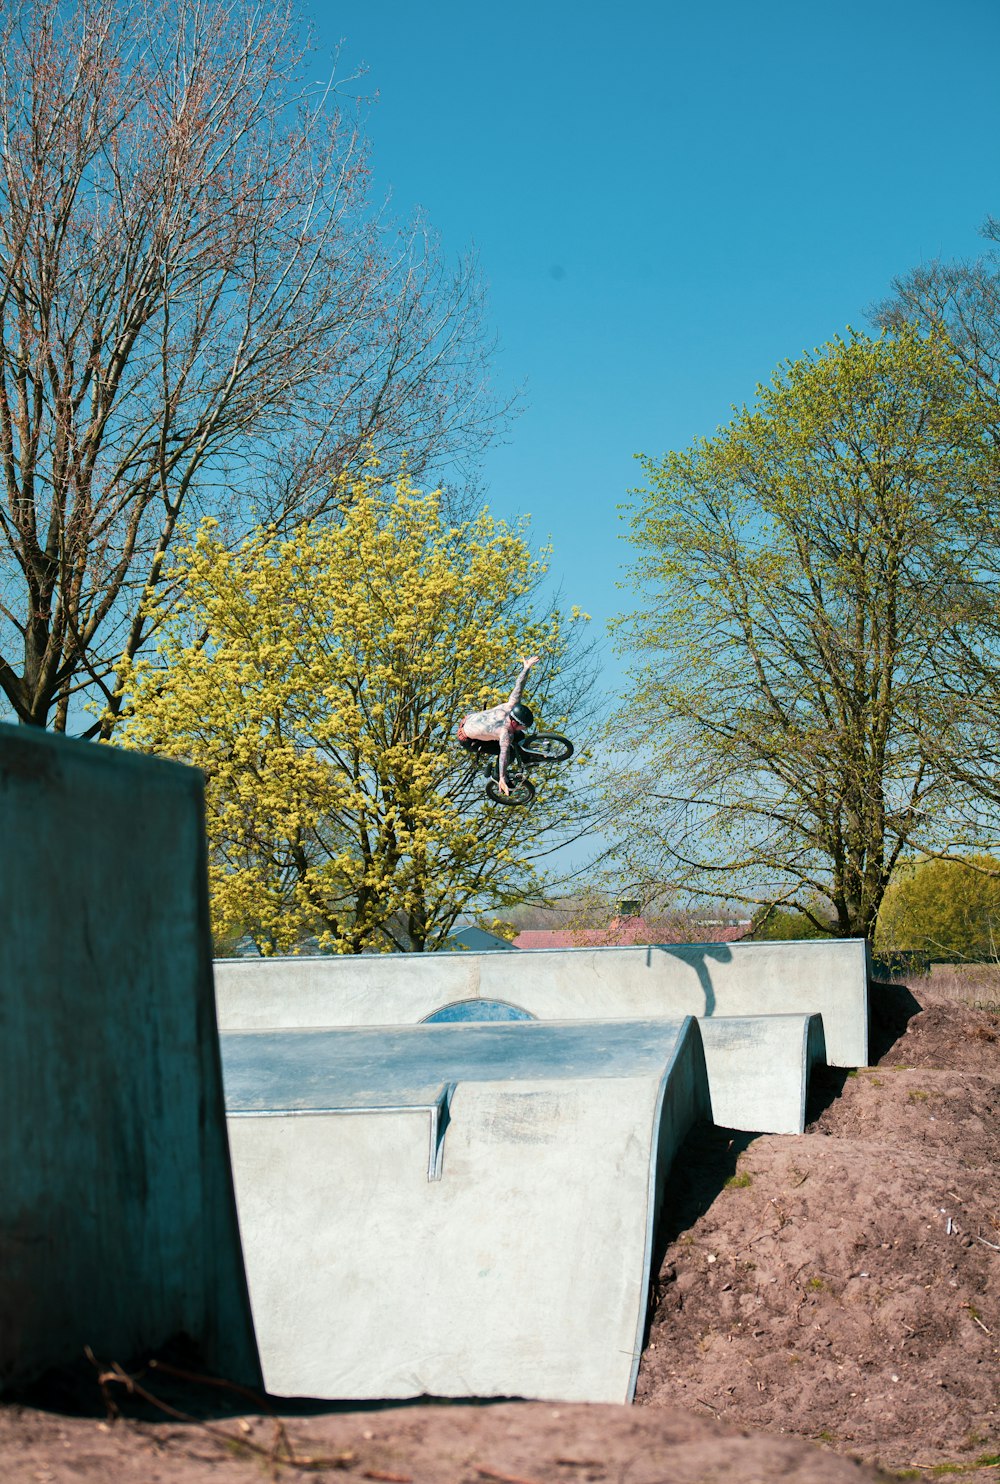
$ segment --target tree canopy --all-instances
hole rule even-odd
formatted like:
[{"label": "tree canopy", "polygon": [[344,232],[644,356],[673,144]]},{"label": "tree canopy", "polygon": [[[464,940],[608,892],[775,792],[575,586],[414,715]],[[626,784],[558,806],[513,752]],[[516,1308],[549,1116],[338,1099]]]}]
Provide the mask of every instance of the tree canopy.
[{"label": "tree canopy", "polygon": [[685,451],[643,461],[647,480],[630,511],[643,607],[620,624],[621,646],[634,660],[635,691],[615,726],[615,740],[637,760],[623,766],[614,786],[629,801],[621,834],[634,871],[749,902],[796,906],[808,920],[846,936],[870,934],[893,867],[914,840],[933,845],[947,839],[960,791],[944,764],[951,751],[974,752],[976,724],[964,703],[968,655],[995,631],[1000,524],[1000,470],[981,404],[944,336],[905,330],[874,340],[854,332],[783,368],[727,426]]},{"label": "tree canopy", "polygon": [[[983,410],[986,436],[1000,449],[1000,220],[990,217],[981,228],[987,249],[976,259],[959,261],[931,260],[894,279],[892,296],[875,309],[874,315],[882,325],[895,331],[906,326],[924,335],[945,335],[953,349],[957,364]],[[1000,678],[997,607],[984,606],[978,631],[952,664],[943,668],[939,683],[951,692],[955,710],[965,717],[965,727],[951,736],[937,758],[938,766],[950,772],[962,788],[963,805],[952,829],[957,844],[998,840],[995,820],[1000,801],[1000,754],[995,741],[1000,735]],[[1000,579],[995,563],[996,531],[987,523],[978,557],[980,578],[995,588]],[[986,523],[991,517],[985,512],[977,512]]]},{"label": "tree canopy", "polygon": [[445,265],[423,225],[391,223],[369,200],[369,168],[358,112],[330,82],[302,84],[303,53],[294,3],[263,8],[246,0],[171,0],[148,6],[113,0],[14,0],[0,22],[0,689],[19,721],[65,729],[80,715],[83,696],[103,698],[101,727],[106,737],[115,723],[118,664],[137,655],[151,631],[150,588],[165,596],[164,574],[182,517],[218,516],[217,536],[236,543],[260,521],[290,528],[326,509],[333,476],[374,445],[387,468],[398,467],[406,449],[411,472],[473,457],[495,427],[498,410],[489,390],[481,295],[472,263]]},{"label": "tree canopy", "polygon": [[390,485],[370,470],[339,485],[339,521],[313,524],[286,538],[265,530],[232,553],[208,519],[179,554],[180,600],[157,638],[157,657],[137,660],[127,671],[127,720],[119,736],[124,744],[195,763],[205,771],[213,922],[218,941],[248,934],[262,952],[296,951],[309,941],[330,952],[437,948],[467,905],[484,912],[530,896],[540,885],[537,856],[580,826],[582,807],[572,791],[578,765],[535,773],[539,797],[530,809],[493,806],[483,799],[483,779],[454,741],[461,717],[507,698],[523,651],[544,655],[530,676],[530,702],[539,720],[559,728],[582,723],[587,680],[584,633],[577,621],[539,599],[546,554],[532,555],[522,526],[508,526],[485,511],[457,525],[449,521],[440,492],[422,492],[404,475]]},{"label": "tree canopy", "polygon": [[991,411],[991,437],[1000,442],[1000,221],[988,217],[982,228],[982,236],[989,245],[984,253],[972,261],[947,262],[940,260],[928,261],[894,279],[892,296],[874,308],[874,316],[885,329],[895,331],[908,325],[925,334],[945,331],[961,369]]}]

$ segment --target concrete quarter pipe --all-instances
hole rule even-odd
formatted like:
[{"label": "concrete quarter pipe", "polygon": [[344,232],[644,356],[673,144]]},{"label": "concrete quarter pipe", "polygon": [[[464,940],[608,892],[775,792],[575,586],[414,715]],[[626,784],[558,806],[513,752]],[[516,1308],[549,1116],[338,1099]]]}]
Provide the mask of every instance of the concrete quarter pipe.
[{"label": "concrete quarter pipe", "polygon": [[655,1218],[667,1167],[693,1121],[709,1117],[705,1066],[697,1023],[682,1021],[448,1024],[399,1028],[231,1033],[222,1036],[229,1131],[252,1305],[266,1383],[272,1392],[344,1398],[518,1395],[567,1400],[626,1401],[633,1393],[645,1320]]},{"label": "concrete quarter pipe", "polygon": [[253,1386],[260,1381],[242,1265],[227,1149],[213,1000],[200,774],[180,766],[24,728],[0,727],[0,811],[4,828],[0,886],[0,1386],[77,1358],[88,1343],[99,1357],[125,1359],[183,1331],[201,1343],[209,1367]]}]

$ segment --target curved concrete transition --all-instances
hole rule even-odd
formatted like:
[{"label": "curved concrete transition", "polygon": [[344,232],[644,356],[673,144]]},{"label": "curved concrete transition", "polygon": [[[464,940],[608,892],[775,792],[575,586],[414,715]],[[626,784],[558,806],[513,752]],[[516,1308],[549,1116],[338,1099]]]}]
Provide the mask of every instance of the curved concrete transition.
[{"label": "curved concrete transition", "polygon": [[805,1130],[809,1080],[815,1066],[827,1064],[822,1016],[792,1014],[704,1019],[700,1022],[709,1082],[713,1123],[719,1126],[743,1131],[798,1134]]},{"label": "curved concrete transition", "polygon": [[445,1005],[423,1018],[422,1023],[473,1022],[480,1023],[488,1021],[516,1021],[533,1020],[538,1018],[508,1002],[480,998],[462,1000]]},{"label": "curved concrete transition", "polygon": [[806,942],[687,944],[626,948],[519,950],[516,956],[505,953],[403,954],[218,960],[214,967],[220,1030],[418,1023],[449,1003],[479,998],[506,1001],[542,1021],[693,1016],[707,1019],[791,1014],[822,1015],[828,1064],[844,1068],[867,1065],[869,950],[865,940],[827,940]]},{"label": "curved concrete transition", "polygon": [[192,769],[23,727],[0,726],[0,778],[5,848],[0,857],[0,1090],[0,1385],[31,1379],[45,1369],[79,1359],[88,1343],[100,1358],[125,1361],[183,1331],[200,1343],[208,1368],[255,1387],[260,1380],[243,1271],[227,1148],[212,987],[201,777]]},{"label": "curved concrete transition", "polygon": [[656,1216],[669,1163],[693,1122],[710,1114],[699,1026],[688,1019],[632,1022],[436,1024],[403,1028],[225,1033],[222,1044],[230,1143],[253,1312],[266,1385],[273,1393],[347,1399],[438,1396],[504,1396],[622,1402],[633,1395],[644,1328]]}]

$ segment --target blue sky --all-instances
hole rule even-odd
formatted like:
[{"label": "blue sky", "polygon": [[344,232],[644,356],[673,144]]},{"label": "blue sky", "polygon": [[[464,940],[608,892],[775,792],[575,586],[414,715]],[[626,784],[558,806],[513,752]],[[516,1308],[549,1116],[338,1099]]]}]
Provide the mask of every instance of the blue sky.
[{"label": "blue sky", "polygon": [[[391,190],[398,215],[420,206],[452,256],[474,244],[489,288],[491,322],[501,342],[495,365],[500,388],[525,385],[524,413],[485,464],[491,506],[500,514],[531,513],[535,535],[554,540],[553,568],[567,597],[592,613],[598,628],[629,602],[616,588],[627,553],[616,508],[639,477],[635,453],[658,454],[713,432],[778,364],[865,320],[866,307],[887,293],[892,276],[929,257],[968,257],[979,251],[978,225],[1000,206],[997,188],[1000,7],[995,0],[848,0],[835,6],[788,3],[690,5],[509,0],[504,7],[477,7],[451,0],[354,0],[328,6],[306,0],[322,60],[342,37],[341,71],[366,63],[365,90],[379,93],[368,119],[376,191]],[[623,665],[608,654],[605,679],[619,690]]]}]

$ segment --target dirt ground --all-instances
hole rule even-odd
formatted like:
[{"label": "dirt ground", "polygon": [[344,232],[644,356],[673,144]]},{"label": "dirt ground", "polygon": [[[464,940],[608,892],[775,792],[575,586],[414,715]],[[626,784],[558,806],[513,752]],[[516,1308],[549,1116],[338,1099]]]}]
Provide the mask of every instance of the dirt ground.
[{"label": "dirt ground", "polygon": [[635,1407],[527,1403],[406,1405],[349,1410],[305,1403],[276,1416],[249,1399],[149,1367],[132,1373],[154,1404],[112,1378],[101,1386],[90,1364],[0,1405],[0,1478],[13,1484],[202,1484],[258,1484],[263,1479],[381,1480],[398,1484],[597,1484],[836,1484],[898,1477],[1000,1482],[1000,1013],[964,1004],[916,981],[911,988],[875,989],[875,1066],[854,1074],[828,1073],[815,1087],[804,1137],[735,1135],[718,1129],[694,1134],[677,1161],[667,1195],[668,1222]]}]

